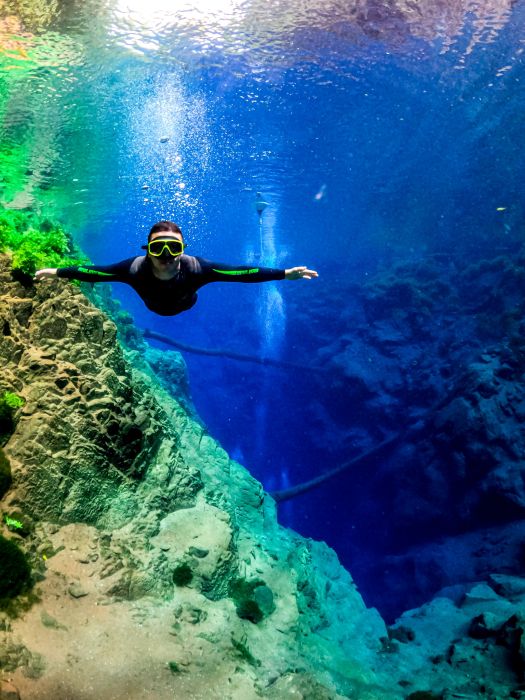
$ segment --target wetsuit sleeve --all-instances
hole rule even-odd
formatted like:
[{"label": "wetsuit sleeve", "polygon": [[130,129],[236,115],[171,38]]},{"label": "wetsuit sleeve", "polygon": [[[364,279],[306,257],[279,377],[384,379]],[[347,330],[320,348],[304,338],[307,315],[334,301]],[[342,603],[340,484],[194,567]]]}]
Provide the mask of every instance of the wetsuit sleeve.
[{"label": "wetsuit sleeve", "polygon": [[199,258],[200,270],[201,284],[206,284],[212,282],[236,282],[253,283],[269,281],[281,280],[285,278],[285,269],[280,269],[263,267],[235,266],[228,265],[221,263],[217,263]]},{"label": "wetsuit sleeve", "polygon": [[117,281],[126,282],[129,280],[132,259],[105,266],[98,265],[80,266],[74,266],[57,269],[57,277],[94,283],[95,282],[113,282]]}]

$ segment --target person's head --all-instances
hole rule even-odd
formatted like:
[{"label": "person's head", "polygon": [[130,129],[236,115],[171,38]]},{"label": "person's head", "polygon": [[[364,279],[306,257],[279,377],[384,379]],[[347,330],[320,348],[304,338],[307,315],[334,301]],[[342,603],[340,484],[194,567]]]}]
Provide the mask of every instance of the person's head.
[{"label": "person's head", "polygon": [[148,244],[152,239],[161,237],[157,234],[165,234],[165,237],[168,238],[172,236],[178,238],[179,240],[183,240],[182,232],[179,226],[173,222],[166,220],[162,220],[153,225],[150,230],[148,236]]},{"label": "person's head", "polygon": [[163,265],[172,264],[178,260],[180,255],[184,249],[184,242],[182,232],[178,225],[170,221],[164,220],[156,223],[150,230],[148,237],[148,244],[141,248],[148,250],[148,257],[152,262]]}]

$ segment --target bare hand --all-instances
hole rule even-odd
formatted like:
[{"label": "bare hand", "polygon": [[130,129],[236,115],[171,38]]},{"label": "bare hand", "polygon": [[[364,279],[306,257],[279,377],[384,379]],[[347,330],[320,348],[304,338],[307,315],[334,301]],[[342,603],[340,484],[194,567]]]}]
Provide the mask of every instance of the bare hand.
[{"label": "bare hand", "polygon": [[36,271],[35,275],[33,278],[34,281],[38,281],[44,279],[48,279],[55,278],[57,270],[56,268],[47,268]]},{"label": "bare hand", "polygon": [[308,269],[306,266],[299,266],[285,270],[285,279],[289,280],[304,279],[310,279],[317,278],[318,274],[316,271]]}]

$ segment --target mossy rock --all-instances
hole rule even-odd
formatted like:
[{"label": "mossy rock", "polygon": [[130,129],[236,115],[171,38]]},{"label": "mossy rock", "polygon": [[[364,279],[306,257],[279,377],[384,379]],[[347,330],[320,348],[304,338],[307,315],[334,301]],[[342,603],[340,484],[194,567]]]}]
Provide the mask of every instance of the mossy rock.
[{"label": "mossy rock", "polygon": [[67,256],[70,252],[70,239],[62,229],[58,228],[49,231],[42,231],[31,229],[25,231],[13,254],[13,269],[20,270],[28,275],[33,275],[39,269],[47,267],[59,267],[70,264],[82,264],[84,260],[69,260]]},{"label": "mossy rock", "polygon": [[0,598],[12,598],[18,595],[24,588],[28,586],[31,580],[31,570],[25,554],[15,543],[0,535]]},{"label": "mossy rock", "polygon": [[229,594],[235,605],[237,614],[241,619],[245,619],[255,624],[260,622],[274,611],[275,607],[273,599],[273,594],[270,588],[261,580],[248,581],[238,577],[229,583]]},{"label": "mossy rock", "polygon": [[12,476],[10,463],[2,448],[0,446],[0,500],[4,496],[11,486],[12,482]]},{"label": "mossy rock", "polygon": [[71,265],[86,264],[87,259],[74,245],[71,235],[62,228],[60,224],[27,212],[17,212],[0,207],[0,252],[8,251],[12,256],[12,263],[13,271],[23,278],[30,284],[36,270],[49,267],[61,267]]}]

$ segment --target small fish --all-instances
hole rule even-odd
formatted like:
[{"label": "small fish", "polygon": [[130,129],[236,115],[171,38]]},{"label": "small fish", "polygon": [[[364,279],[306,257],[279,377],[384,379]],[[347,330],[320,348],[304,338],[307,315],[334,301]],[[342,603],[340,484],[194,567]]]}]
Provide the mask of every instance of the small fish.
[{"label": "small fish", "polygon": [[160,143],[166,143],[170,140],[169,137],[163,137],[160,139]]},{"label": "small fish", "polygon": [[498,207],[496,210],[496,211],[501,212],[506,210],[508,208],[506,207]]}]

